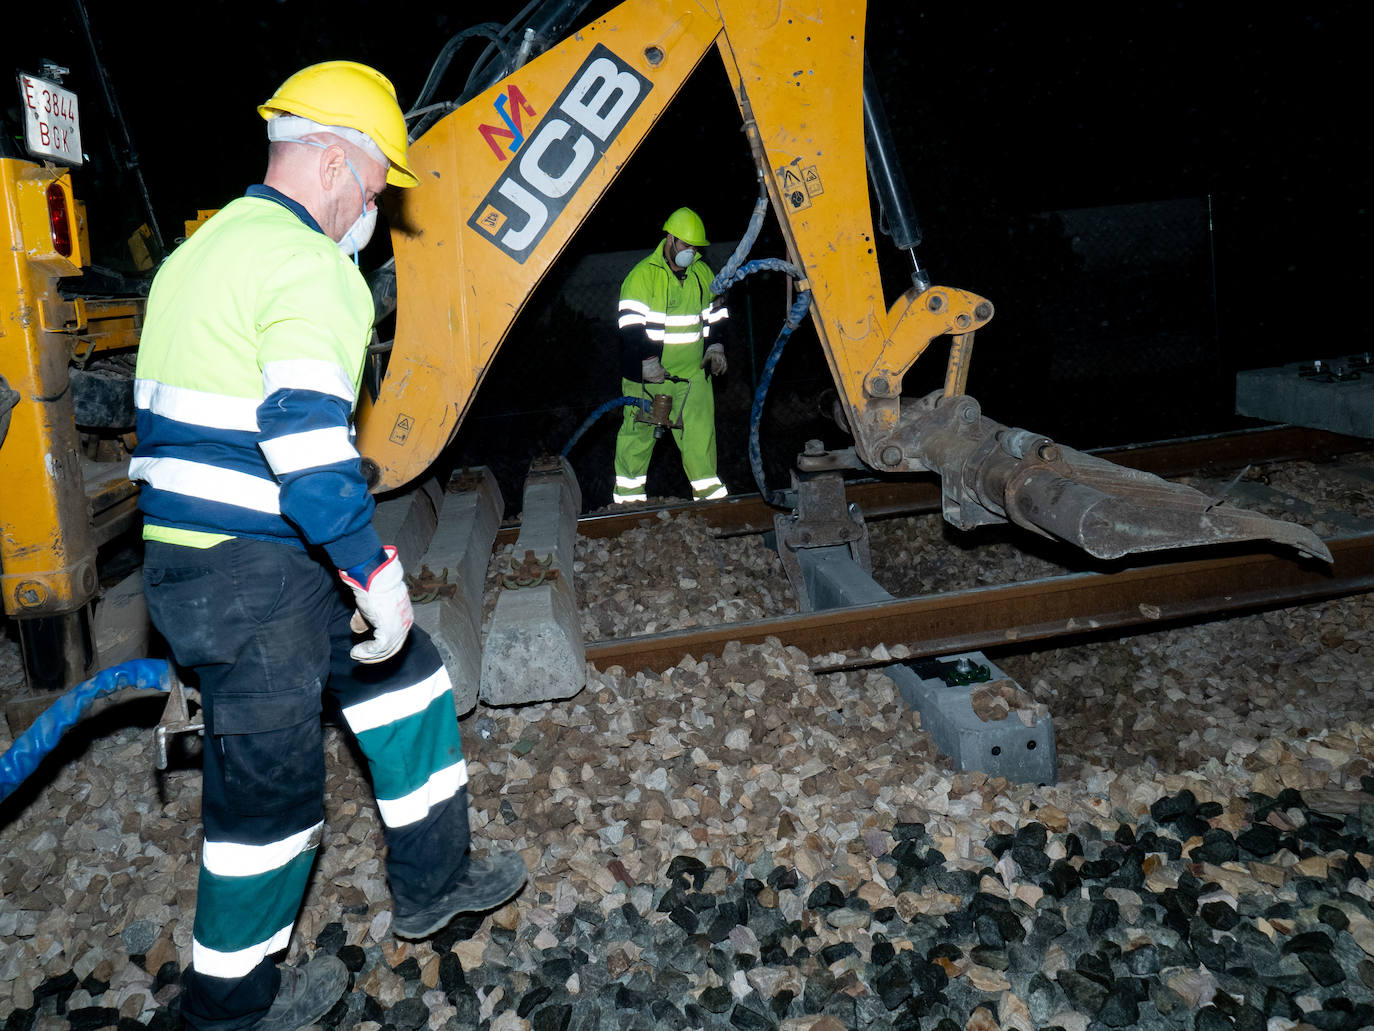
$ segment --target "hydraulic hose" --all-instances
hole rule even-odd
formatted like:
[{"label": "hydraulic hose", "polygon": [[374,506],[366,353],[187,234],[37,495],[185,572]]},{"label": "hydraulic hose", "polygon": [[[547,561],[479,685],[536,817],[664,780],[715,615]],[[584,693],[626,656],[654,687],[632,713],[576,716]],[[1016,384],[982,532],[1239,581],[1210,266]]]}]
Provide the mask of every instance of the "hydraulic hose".
[{"label": "hydraulic hose", "polygon": [[[811,295],[810,291],[802,290],[795,298],[784,325],[770,352],[757,386],[752,404],[748,450],[751,468],[760,493],[765,502],[776,507],[783,507],[780,493],[767,490],[763,469],[759,438],[762,413],[771,378],[788,339],[809,310]],[[724,270],[712,283],[712,292],[718,294],[750,275],[760,271],[781,271],[799,280],[805,278],[794,264],[783,259],[768,258],[751,261],[736,269]],[[755,218],[751,219],[750,230],[756,234],[755,222],[761,222],[762,217],[756,206]],[[736,253],[737,258],[746,249],[744,240]]]},{"label": "hydraulic hose", "polygon": [[55,747],[64,733],[78,722],[84,713],[97,698],[122,690],[132,688],[167,692],[171,690],[171,672],[165,660],[137,659],[112,667],[69,689],[27,729],[17,737],[12,745],[0,758],[0,802],[7,798],[40,764]]},{"label": "hydraulic hose", "polygon": [[768,197],[765,188],[761,185],[760,194],[744,235],[731,256],[713,280],[710,287],[713,295],[719,296],[734,281],[733,277],[759,235],[768,207]]},{"label": "hydraulic hose", "polygon": [[773,373],[781,357],[787,340],[808,312],[811,300],[811,291],[801,291],[795,298],[784,325],[767,359],[754,396],[751,412],[748,451],[751,468],[760,493],[765,502],[775,507],[784,507],[781,492],[769,492],[766,486],[760,447],[760,424],[765,401]]},{"label": "hydraulic hose", "polygon": [[648,411],[651,403],[648,398],[625,395],[602,404],[589,415],[574,433],[562,450],[561,455],[567,457],[575,445],[590,427],[602,416],[610,411],[630,406],[638,407],[644,411]]},{"label": "hydraulic hose", "polygon": [[485,38],[505,53],[501,34],[504,28],[500,23],[490,22],[476,25],[460,32],[450,38],[441,50],[411,110],[407,115],[408,121],[428,105],[433,98],[436,91],[453,58],[463,43],[472,38]]},{"label": "hydraulic hose", "polygon": [[804,278],[802,272],[793,264],[783,259],[766,258],[751,261],[739,268],[726,278],[719,276],[712,282],[712,291],[717,294],[750,275],[760,271],[781,271],[796,279]]}]

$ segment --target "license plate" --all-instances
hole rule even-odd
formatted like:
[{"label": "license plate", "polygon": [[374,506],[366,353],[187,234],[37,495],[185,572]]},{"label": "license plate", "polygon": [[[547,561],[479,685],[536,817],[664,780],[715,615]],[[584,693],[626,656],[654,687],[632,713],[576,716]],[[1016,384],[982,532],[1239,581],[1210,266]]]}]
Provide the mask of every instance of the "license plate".
[{"label": "license plate", "polygon": [[77,94],[54,83],[22,72],[19,76],[20,96],[25,118],[25,141],[27,150],[32,156],[72,166],[80,166],[83,162],[79,124]]}]

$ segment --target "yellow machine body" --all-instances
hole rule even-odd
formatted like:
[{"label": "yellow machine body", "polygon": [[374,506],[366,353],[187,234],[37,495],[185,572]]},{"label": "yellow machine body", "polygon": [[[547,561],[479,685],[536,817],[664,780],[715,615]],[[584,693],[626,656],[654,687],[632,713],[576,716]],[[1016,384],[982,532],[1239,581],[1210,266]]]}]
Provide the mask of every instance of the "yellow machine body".
[{"label": "yellow machine body", "polygon": [[25,160],[0,158],[0,230],[6,237],[0,268],[0,376],[14,396],[0,450],[0,592],[6,614],[22,618],[72,613],[91,601],[97,590],[96,549],[136,517],[134,489],[123,475],[127,463],[97,461],[102,455],[89,456],[75,424],[69,371],[97,354],[135,348],[142,319],[142,300],[95,300],[61,295],[60,281],[79,277],[89,258],[84,205],[74,198],[69,171]]},{"label": "yellow machine body", "polygon": [[[399,300],[394,348],[378,400],[364,404],[360,417],[360,448],[373,467],[375,490],[398,488],[422,474],[453,437],[496,351],[532,291],[690,74],[714,50],[735,86],[741,115],[791,252],[813,293],[813,318],[863,460],[881,468],[884,441],[897,427],[901,376],[936,336],[971,333],[991,317],[991,305],[973,294],[940,286],[905,294],[889,307],[882,297],[869,199],[861,109],[864,32],[864,5],[832,1],[760,5],[743,0],[721,0],[713,9],[690,0],[629,0],[521,68],[436,124],[411,147],[410,158],[421,184],[400,192],[389,212]],[[495,116],[497,104],[511,115],[521,140]]]},{"label": "yellow machine body", "polygon": [[[396,490],[422,477],[454,438],[503,340],[540,281],[700,62],[719,59],[733,87],[738,111],[721,111],[722,120],[738,117],[803,289],[811,294],[810,315],[838,392],[841,419],[855,438],[851,456],[820,456],[806,472],[840,469],[846,460],[879,472],[934,471],[941,476],[946,520],[961,528],[1006,521],[1075,543],[1102,559],[1147,550],[1257,538],[1276,540],[1329,562],[1329,551],[1308,529],[1216,504],[1192,490],[1136,474],[987,419],[965,390],[974,333],[992,317],[992,304],[969,291],[931,284],[886,301],[879,273],[865,148],[864,87],[865,4],[848,0],[627,0],[444,116],[410,146],[409,161],[420,183],[384,197],[394,255],[396,324],[388,363],[375,398],[365,391],[358,414],[358,445],[372,490]],[[103,301],[64,296],[59,284],[80,274],[85,262],[84,215],[65,171],[28,161],[0,159],[0,230],[10,235],[0,274],[0,402],[18,393],[0,452],[0,586],[5,613],[18,618],[73,613],[96,593],[95,548],[137,519],[136,500],[119,453],[89,453],[73,420],[69,372],[97,352],[134,348],[142,318],[142,299]],[[942,335],[950,336],[944,389],[921,399],[901,398],[903,374]],[[59,190],[73,240],[66,254],[54,246],[49,189]],[[208,211],[185,226],[193,233]]]}]

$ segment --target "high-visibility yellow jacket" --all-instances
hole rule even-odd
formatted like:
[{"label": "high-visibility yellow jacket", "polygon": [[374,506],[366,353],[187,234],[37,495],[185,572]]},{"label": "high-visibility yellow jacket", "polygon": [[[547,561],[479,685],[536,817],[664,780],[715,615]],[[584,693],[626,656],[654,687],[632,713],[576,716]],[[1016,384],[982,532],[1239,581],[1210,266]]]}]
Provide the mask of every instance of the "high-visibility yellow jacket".
[{"label": "high-visibility yellow jacket", "polygon": [[664,256],[664,239],[657,248],[634,266],[622,284],[619,305],[619,326],[621,333],[621,373],[626,380],[641,381],[642,360],[658,356],[667,373],[686,378],[699,370],[704,350],[712,328],[729,316],[724,305],[712,306],[715,295],[709,289],[714,273],[699,256],[680,278]]},{"label": "high-visibility yellow jacket", "polygon": [[374,507],[353,442],[351,421],[374,317],[373,303],[364,278],[302,206],[275,190],[259,184],[211,218],[164,262],[151,288],[137,362],[135,393],[139,442],[129,475],[144,482],[139,501],[145,516],[145,537],[204,545],[223,535],[322,546],[340,569],[370,560],[382,547],[371,523]]}]

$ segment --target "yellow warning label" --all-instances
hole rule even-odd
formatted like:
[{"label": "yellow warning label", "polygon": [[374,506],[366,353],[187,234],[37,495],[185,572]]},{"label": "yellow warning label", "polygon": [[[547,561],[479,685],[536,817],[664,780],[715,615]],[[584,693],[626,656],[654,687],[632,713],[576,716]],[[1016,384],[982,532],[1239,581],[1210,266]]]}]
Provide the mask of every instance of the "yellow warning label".
[{"label": "yellow warning label", "polygon": [[507,216],[494,206],[488,205],[474,223],[493,237],[500,231],[506,220]]},{"label": "yellow warning label", "polygon": [[813,166],[806,167],[802,172],[802,179],[805,184],[805,188],[809,196],[813,197],[823,193],[822,183],[817,170],[817,166]]},{"label": "yellow warning label", "polygon": [[413,418],[403,413],[397,417],[389,438],[392,443],[400,445],[405,443],[414,425]]},{"label": "yellow warning label", "polygon": [[780,191],[784,201],[792,211],[801,210],[811,206],[811,196],[808,191],[801,175],[792,166],[786,166],[778,171]]}]

